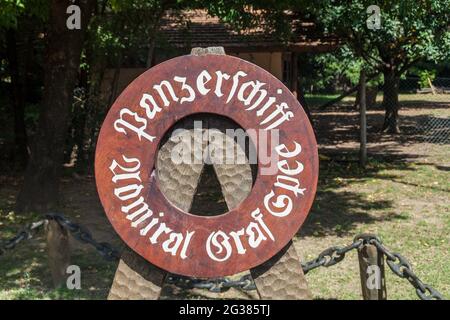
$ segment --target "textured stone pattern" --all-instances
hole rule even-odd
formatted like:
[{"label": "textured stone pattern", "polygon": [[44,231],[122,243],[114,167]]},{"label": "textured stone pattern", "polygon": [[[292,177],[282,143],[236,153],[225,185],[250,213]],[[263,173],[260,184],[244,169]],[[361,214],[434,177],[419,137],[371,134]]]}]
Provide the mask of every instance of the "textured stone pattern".
[{"label": "textured stone pattern", "polygon": [[288,245],[276,255],[268,261],[261,265],[251,270],[251,274],[254,280],[261,299],[288,300],[306,300],[311,299],[311,294],[301,267],[299,255],[296,250],[291,240]]},{"label": "textured stone pattern", "polygon": [[[187,212],[191,209],[192,202],[203,167],[204,157],[209,156],[210,163],[212,163],[218,179],[221,185],[223,195],[230,210],[234,208],[247,197],[251,190],[252,184],[252,173],[245,150],[234,142],[233,137],[226,134],[224,130],[237,128],[236,124],[224,120],[218,121],[211,119],[200,117],[196,120],[202,121],[203,129],[192,129],[192,123],[181,123],[174,130],[182,126],[184,130],[170,133],[167,141],[163,143],[159,151],[156,165],[159,183],[162,192],[172,204]],[[180,163],[182,159],[190,160],[190,164]],[[191,152],[194,146],[201,146],[201,150],[195,149],[195,152]],[[238,164],[232,164],[235,159],[239,159]],[[172,158],[175,154],[176,159]]]},{"label": "textured stone pattern", "polygon": [[118,266],[108,298],[110,300],[154,300],[159,298],[166,273],[166,272],[154,266],[129,249],[126,249],[123,254]]}]

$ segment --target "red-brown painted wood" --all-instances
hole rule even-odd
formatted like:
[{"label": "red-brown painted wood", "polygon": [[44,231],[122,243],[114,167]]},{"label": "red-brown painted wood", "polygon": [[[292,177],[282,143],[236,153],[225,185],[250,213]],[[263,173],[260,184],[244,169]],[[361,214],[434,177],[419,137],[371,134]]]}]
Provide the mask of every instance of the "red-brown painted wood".
[{"label": "red-brown painted wood", "polygon": [[[97,145],[95,164],[95,175],[99,196],[108,218],[116,231],[128,246],[151,263],[172,273],[201,277],[212,277],[234,274],[254,267],[268,260],[287,244],[302,225],[311,207],[315,195],[318,175],[318,160],[316,140],[305,112],[291,92],[274,76],[257,66],[246,61],[231,56],[207,55],[203,56],[183,56],[165,62],[145,72],[131,83],[117,99],[111,108],[102,126]],[[229,103],[225,103],[232,86],[232,80],[223,81],[222,87],[223,97],[217,97],[214,91],[216,82],[215,72],[219,70],[233,76],[238,70],[243,71],[248,75],[240,80],[240,85],[250,80],[264,82],[268,95],[277,98],[277,103],[286,102],[295,117],[280,125],[280,143],[284,143],[292,151],[294,141],[300,143],[303,151],[295,158],[287,159],[292,169],[296,167],[295,159],[304,165],[304,170],[293,178],[299,179],[301,188],[306,188],[304,195],[295,196],[290,190],[283,192],[293,200],[293,211],[285,217],[277,217],[269,213],[264,206],[264,198],[273,188],[280,170],[274,175],[261,175],[262,164],[258,163],[258,173],[250,195],[235,209],[220,216],[201,217],[184,212],[171,205],[161,192],[153,172],[159,143],[164,134],[179,120],[191,114],[208,112],[229,117],[245,129],[255,129],[262,128],[261,122],[264,117],[257,117],[256,112],[261,106],[248,112],[245,105],[234,96]],[[208,235],[219,230],[227,233],[246,228],[250,222],[257,222],[249,215],[258,207],[263,215],[263,220],[274,236],[273,242],[263,230],[266,239],[256,248],[249,247],[247,236],[240,237],[246,250],[245,254],[238,254],[235,243],[230,239],[233,254],[224,262],[215,261],[207,254],[206,245]],[[139,233],[151,219],[145,221],[134,228],[120,207],[131,204],[136,198],[124,201],[115,196],[114,189],[133,183],[143,184],[141,194],[153,213],[153,217],[158,217],[158,213],[163,212],[158,224],[144,237]],[[187,248],[187,258],[181,259],[179,249],[175,256],[163,250],[161,244],[168,239],[168,235],[162,234],[157,243],[153,245],[149,239],[162,221],[175,233],[194,232]],[[113,126],[124,106],[147,120],[146,134],[157,137],[151,142],[127,129],[127,135],[117,131]],[[162,101],[152,86],[166,80],[171,83],[178,97],[187,96],[187,91],[181,89],[181,83],[173,81],[174,76],[187,77],[186,83],[194,88],[196,97],[192,102],[171,101],[168,107],[162,106]],[[112,183],[113,172],[109,169],[113,160],[123,164],[122,155],[131,158],[137,158],[141,161],[140,172],[141,182],[129,180]],[[145,111],[139,104],[143,93],[152,94],[162,109],[153,119],[147,118]],[[196,78],[203,70],[207,70],[213,79],[204,86],[211,89],[208,94],[202,95],[197,91]],[[216,247],[212,247],[219,258],[221,256]]]}]

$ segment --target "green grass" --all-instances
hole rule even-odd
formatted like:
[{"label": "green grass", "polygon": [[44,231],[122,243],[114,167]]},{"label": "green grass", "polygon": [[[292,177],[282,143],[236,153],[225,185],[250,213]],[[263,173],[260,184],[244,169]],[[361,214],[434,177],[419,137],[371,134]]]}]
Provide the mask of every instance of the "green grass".
[{"label": "green grass", "polygon": [[[91,247],[76,245],[70,262],[79,266],[81,270],[82,290],[71,290],[64,288],[54,289],[48,267],[43,226],[32,238],[19,243],[13,250],[5,252],[0,258],[0,300],[11,299],[103,299],[107,296],[108,290],[111,285],[117,263],[106,261],[101,257]],[[0,209],[0,235],[2,240],[13,237],[25,225],[33,221],[39,220],[39,216],[34,214],[25,217],[17,215],[12,211]]]},{"label": "green grass", "polygon": [[338,94],[306,94],[305,97],[306,103],[307,101],[308,106],[320,106],[338,97],[340,95]]}]

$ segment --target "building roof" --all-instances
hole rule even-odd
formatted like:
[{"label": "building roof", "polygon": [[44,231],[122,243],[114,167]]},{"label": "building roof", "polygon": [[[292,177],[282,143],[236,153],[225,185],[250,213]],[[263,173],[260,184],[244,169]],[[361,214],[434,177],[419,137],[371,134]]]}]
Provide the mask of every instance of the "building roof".
[{"label": "building roof", "polygon": [[338,40],[334,37],[328,36],[318,33],[313,22],[300,21],[293,19],[292,24],[293,32],[292,41],[284,42],[274,32],[270,32],[262,24],[259,27],[242,30],[235,30],[229,25],[220,21],[218,17],[209,15],[206,10],[189,10],[182,12],[182,18],[173,14],[167,13],[162,21],[161,30],[161,36],[171,47],[178,48],[184,48],[216,46],[223,46],[227,52],[281,51],[312,52],[328,51],[336,47]]}]

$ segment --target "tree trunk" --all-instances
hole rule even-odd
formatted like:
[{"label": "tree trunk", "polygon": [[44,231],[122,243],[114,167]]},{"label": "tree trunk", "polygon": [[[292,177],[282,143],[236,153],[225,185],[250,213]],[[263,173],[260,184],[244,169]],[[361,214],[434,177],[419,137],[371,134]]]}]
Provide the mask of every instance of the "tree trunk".
[{"label": "tree trunk", "polygon": [[27,142],[27,137],[24,117],[25,103],[25,77],[23,63],[19,58],[19,54],[17,46],[16,31],[11,29],[7,33],[7,52],[11,78],[11,100],[13,108],[14,122],[14,147],[11,158],[16,167],[23,169],[26,165],[28,159]]},{"label": "tree trunk", "polygon": [[309,107],[305,98],[304,91],[302,84],[302,74],[299,68],[299,54],[295,52],[292,52],[291,59],[292,72],[291,77],[291,90],[298,100],[303,108],[313,128],[314,128],[314,123],[310,111]]},{"label": "tree trunk", "polygon": [[[89,67],[85,75],[85,84],[86,92],[84,106],[84,117],[83,122],[80,126],[79,138],[77,139],[78,149],[76,163],[76,171],[81,174],[92,173],[93,153],[94,155],[96,138],[98,129],[103,118],[103,113],[107,111],[106,102],[101,93],[101,85],[103,81],[103,77],[108,63],[102,54],[98,54],[94,47],[95,43],[95,39],[87,38],[85,47],[86,63]],[[98,15],[103,15],[107,1],[103,1]],[[100,22],[97,18],[90,27],[95,30]]]},{"label": "tree trunk", "polygon": [[[49,25],[45,61],[45,71],[43,104],[39,118],[38,127],[29,162],[25,175],[24,184],[19,194],[16,206],[17,211],[31,211],[42,212],[57,206],[59,199],[59,182],[62,171],[62,166],[64,147],[68,126],[69,111],[73,96],[73,91],[77,78],[81,52],[83,45],[83,40],[95,1],[83,0],[73,2],[69,0],[53,0],[50,5]],[[73,4],[79,5],[81,14],[81,29],[67,29],[66,20],[69,16],[66,12],[68,6]]]},{"label": "tree trunk", "polygon": [[101,85],[103,81],[106,65],[105,63],[97,61],[89,64],[92,66],[92,72],[90,72],[89,88],[86,103],[87,113],[85,126],[83,129],[85,133],[83,143],[84,147],[78,155],[77,166],[78,171],[86,173],[92,173],[94,160],[95,149],[99,128],[104,117],[104,112],[107,112],[109,106],[106,106],[105,100],[101,98]]},{"label": "tree trunk", "polygon": [[398,94],[399,86],[399,77],[395,74],[395,70],[391,68],[384,70],[383,102],[383,106],[385,110],[385,118],[383,126],[382,131],[387,133],[396,134],[400,133],[399,126],[399,118],[398,120],[399,112]]},{"label": "tree trunk", "polygon": [[156,30],[155,32],[154,30],[153,35],[150,41],[147,55],[146,66],[147,68],[151,68],[153,63],[154,55],[155,44],[155,40],[156,34],[155,36]]}]

